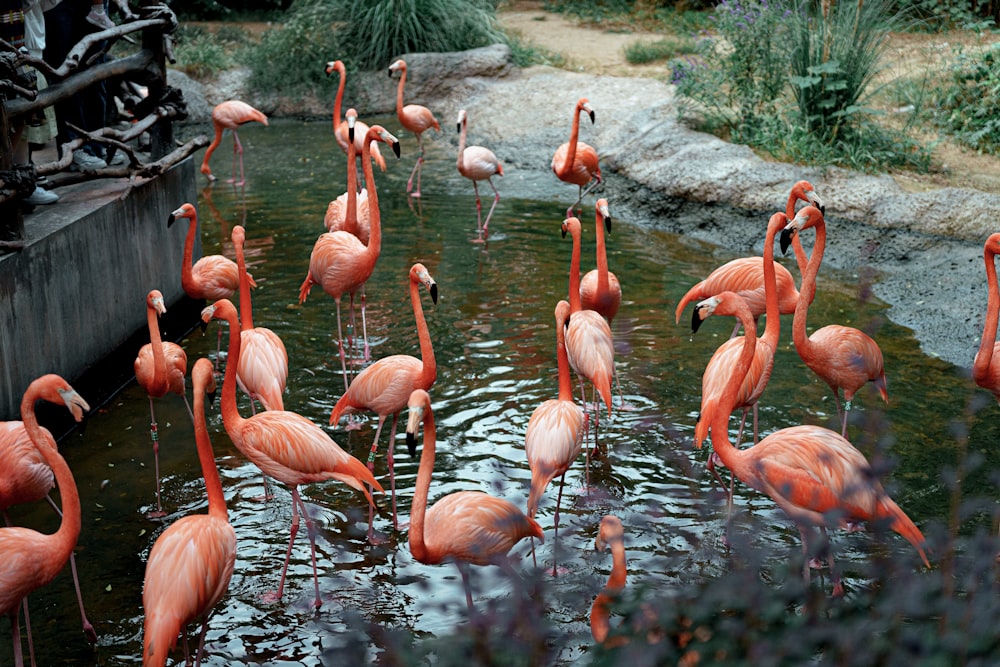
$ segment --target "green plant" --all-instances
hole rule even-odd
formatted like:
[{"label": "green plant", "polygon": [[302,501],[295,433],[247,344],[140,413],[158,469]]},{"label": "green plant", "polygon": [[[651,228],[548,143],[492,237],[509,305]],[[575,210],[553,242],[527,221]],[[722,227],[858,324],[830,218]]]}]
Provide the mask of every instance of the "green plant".
[{"label": "green plant", "polygon": [[235,44],[228,42],[213,35],[209,32],[198,27],[180,26],[175,35],[176,41],[175,56],[177,61],[176,67],[194,77],[201,77],[210,76],[232,67],[234,62],[233,54],[236,48]]},{"label": "green plant", "polygon": [[668,59],[678,55],[694,53],[696,48],[693,38],[684,36],[666,38],[651,42],[641,41],[630,44],[624,49],[626,60],[631,64],[643,64]]},{"label": "green plant", "polygon": [[284,24],[278,26],[264,34],[260,43],[248,50],[246,61],[251,70],[250,82],[253,87],[278,93],[299,93],[321,88],[325,79],[323,66],[337,49],[330,39],[332,28],[332,14],[328,0],[298,0],[291,9]]},{"label": "green plant", "polygon": [[338,24],[334,36],[341,53],[348,54],[353,65],[360,69],[380,69],[388,66],[394,58],[410,52],[450,52],[470,49],[504,41],[503,35],[495,25],[495,2],[488,0],[337,0],[334,4]]},{"label": "green plant", "polygon": [[993,47],[975,55],[960,53],[958,61],[952,70],[948,84],[939,93],[938,102],[940,112],[936,120],[937,124],[955,136],[959,142],[976,150],[991,153],[1000,153],[1000,47]]},{"label": "green plant", "polygon": [[555,67],[564,67],[566,63],[565,58],[561,55],[538,46],[531,42],[524,39],[523,35],[516,31],[511,31],[504,34],[505,43],[510,47],[514,63],[519,67],[528,67],[534,65],[547,65]]}]

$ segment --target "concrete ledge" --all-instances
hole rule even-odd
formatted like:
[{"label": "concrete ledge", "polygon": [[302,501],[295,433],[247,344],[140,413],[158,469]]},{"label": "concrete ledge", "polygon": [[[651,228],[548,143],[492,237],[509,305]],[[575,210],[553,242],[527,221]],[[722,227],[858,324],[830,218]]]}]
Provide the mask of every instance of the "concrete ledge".
[{"label": "concrete ledge", "polygon": [[[60,201],[53,205],[39,208],[25,217],[26,243],[22,251],[0,255],[0,374],[0,420],[19,419],[20,400],[29,383],[45,373],[58,373],[72,383],[146,327],[145,297],[150,289],[160,289],[168,306],[187,300],[179,279],[187,224],[167,228],[167,214],[186,201],[197,201],[194,163],[189,158],[162,177],[132,185],[125,179],[90,182],[59,189]],[[190,312],[187,324],[179,326],[161,322],[165,339],[175,339],[190,329]],[[130,368],[103,368],[101,373],[108,376],[132,372]],[[88,396],[82,387],[73,385],[90,402],[99,404],[109,396]],[[200,239],[195,246],[195,258],[201,255]],[[110,384],[122,385],[109,377]]]}]

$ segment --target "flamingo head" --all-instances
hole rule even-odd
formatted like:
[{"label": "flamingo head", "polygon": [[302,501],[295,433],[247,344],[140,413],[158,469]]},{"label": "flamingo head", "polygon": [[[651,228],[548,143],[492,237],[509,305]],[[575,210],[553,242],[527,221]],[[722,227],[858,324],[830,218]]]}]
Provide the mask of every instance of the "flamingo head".
[{"label": "flamingo head", "polygon": [[345,117],[348,128],[348,139],[349,143],[354,143],[355,132],[355,128],[357,121],[357,112],[355,108],[350,108],[345,113]]},{"label": "flamingo head", "polygon": [[697,303],[692,313],[692,333],[696,333],[704,320],[713,315],[721,302],[720,296],[714,296]]},{"label": "flamingo head", "polygon": [[791,241],[793,234],[818,225],[825,224],[822,212],[817,207],[810,205],[801,209],[782,231],[780,241],[782,253],[786,253]]},{"label": "flamingo head", "polygon": [[158,290],[151,290],[147,296],[147,305],[155,311],[158,315],[162,315],[167,311],[162,293]]},{"label": "flamingo head", "polygon": [[197,221],[197,213],[195,207],[190,203],[185,203],[179,208],[170,213],[168,220],[168,228],[175,222],[177,218],[186,218],[193,221]]},{"label": "flamingo head", "polygon": [[236,310],[231,301],[227,299],[221,299],[212,304],[207,306],[202,310],[201,315],[202,321],[207,323],[213,319],[225,320],[236,316]]},{"label": "flamingo head", "polygon": [[458,112],[457,123],[457,130],[460,134],[463,124],[467,123],[466,122],[466,112],[463,108]]},{"label": "flamingo head", "polygon": [[1000,254],[1000,233],[992,233],[985,242],[985,254],[991,257]]},{"label": "flamingo head", "polygon": [[561,227],[562,237],[565,238],[568,232],[573,238],[579,238],[581,227],[579,219],[575,217],[571,217],[564,220]]},{"label": "flamingo head", "polygon": [[601,198],[596,203],[595,207],[597,212],[604,222],[606,232],[611,234],[612,228],[612,222],[608,207],[608,203],[605,198]]},{"label": "flamingo head", "polygon": [[327,76],[331,76],[335,70],[337,72],[343,77],[345,71],[345,67],[341,60],[335,60],[327,63],[325,67],[325,72]]},{"label": "flamingo head", "polygon": [[398,59],[388,67],[388,74],[391,78],[394,72],[399,71],[406,72],[406,64],[404,60]]},{"label": "flamingo head", "polygon": [[607,515],[601,519],[595,547],[597,551],[603,552],[607,545],[618,542],[623,542],[624,530],[621,522],[615,515]]},{"label": "flamingo head", "polygon": [[595,121],[595,113],[588,100],[582,98],[580,106],[580,110],[586,111],[593,125]]},{"label": "flamingo head", "polygon": [[370,145],[370,141],[380,141],[391,146],[397,158],[400,158],[400,148],[398,139],[384,128],[380,125],[371,125],[365,137],[365,142]]},{"label": "flamingo head", "polygon": [[420,263],[416,263],[411,267],[410,274],[410,280],[415,283],[424,285],[431,296],[433,303],[437,304],[438,296],[438,291],[436,283],[424,265]]},{"label": "flamingo head", "polygon": [[412,392],[408,401],[408,416],[406,430],[406,440],[408,451],[411,456],[415,456],[417,447],[417,438],[420,426],[423,422],[425,413],[430,409],[430,398],[428,393],[422,389],[417,389]]},{"label": "flamingo head", "polygon": [[211,361],[207,357],[202,357],[197,360],[192,368],[191,375],[196,388],[202,387],[208,399],[209,405],[214,402],[217,387],[214,367]]},{"label": "flamingo head", "polygon": [[825,215],[825,207],[820,196],[816,193],[812,184],[809,181],[803,180],[797,182],[793,188],[793,194],[799,199],[807,203],[807,205],[812,205],[816,207]]}]

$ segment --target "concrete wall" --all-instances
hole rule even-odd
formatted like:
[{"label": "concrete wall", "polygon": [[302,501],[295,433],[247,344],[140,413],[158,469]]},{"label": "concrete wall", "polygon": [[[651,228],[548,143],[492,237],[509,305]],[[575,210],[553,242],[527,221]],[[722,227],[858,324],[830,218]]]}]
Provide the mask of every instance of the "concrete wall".
[{"label": "concrete wall", "polygon": [[[39,208],[25,217],[26,245],[22,251],[0,255],[0,420],[19,419],[19,404],[24,391],[33,379],[47,373],[58,373],[72,383],[86,373],[102,375],[95,366],[131,338],[146,331],[146,294],[154,287],[163,293],[168,306],[186,298],[180,283],[180,269],[188,221],[167,228],[168,214],[186,201],[196,203],[196,172],[190,158],[160,178],[130,187],[124,179],[84,183],[56,190],[62,199],[54,205]],[[83,395],[91,404],[107,397]],[[195,257],[201,257],[200,239],[195,245]],[[120,368],[112,372],[129,372]]]}]

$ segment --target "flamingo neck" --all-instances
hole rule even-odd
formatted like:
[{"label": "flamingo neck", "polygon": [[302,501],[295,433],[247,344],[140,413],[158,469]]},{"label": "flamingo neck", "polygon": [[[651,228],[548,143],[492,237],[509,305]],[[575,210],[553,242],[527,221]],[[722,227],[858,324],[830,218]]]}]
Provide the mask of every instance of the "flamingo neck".
[{"label": "flamingo neck", "polygon": [[580,120],[582,108],[579,103],[575,109],[570,138],[567,147],[567,151],[565,160],[560,170],[560,176],[568,175],[572,170],[575,159],[577,148]]},{"label": "flamingo neck", "polygon": [[236,390],[237,386],[237,372],[241,351],[241,334],[235,310],[229,302],[216,303],[216,309],[222,309],[222,313],[229,325],[229,341],[228,354],[221,396],[221,412],[225,429],[238,448],[242,446],[242,439],[239,434],[244,420],[239,413],[237,406]]},{"label": "flamingo neck", "polygon": [[591,624],[592,634],[596,642],[603,643],[610,632],[610,609],[616,596],[623,590],[626,579],[626,561],[624,545],[621,539],[609,543],[612,552],[613,560],[612,570],[605,588],[595,598],[591,611]]},{"label": "flamingo neck", "polygon": [[182,273],[181,277],[182,285],[186,291],[190,291],[189,288],[193,280],[193,249],[198,227],[198,223],[196,214],[189,219],[189,225],[184,248],[182,262]]},{"label": "flamingo neck", "polygon": [[973,369],[973,375],[977,383],[987,378],[992,361],[993,351],[996,342],[998,322],[1000,318],[1000,292],[995,264],[995,253],[989,249],[984,249],[984,258],[988,289],[987,309],[983,333],[979,349],[975,358]]},{"label": "flamingo neck", "polygon": [[435,460],[436,446],[436,431],[433,413],[426,404],[424,418],[424,440],[411,509],[409,536],[409,544],[412,556],[419,561],[424,562],[427,557],[427,550],[424,539],[424,522],[431,479]]},{"label": "flamingo neck", "polygon": [[406,67],[405,66],[401,68],[401,76],[397,86],[396,105],[396,109],[397,117],[402,125],[403,123],[403,110],[404,106],[403,99],[403,94],[407,73]]},{"label": "flamingo neck", "polygon": [[207,421],[205,415],[205,388],[202,383],[196,383],[194,390],[194,420],[196,444],[208,499],[208,515],[228,521],[228,514],[223,489],[214,457],[214,453],[208,432]]},{"label": "flamingo neck", "polygon": [[201,173],[211,173],[209,165],[210,157],[219,145],[221,141],[224,129],[220,124],[215,123],[215,132],[213,140],[207,148],[203,160],[201,168]]},{"label": "flamingo neck", "polygon": [[247,273],[243,242],[233,244],[237,260],[239,279],[239,298],[240,304],[239,313],[241,330],[246,331],[253,329],[252,303],[249,282]]},{"label": "flamingo neck", "polygon": [[359,228],[357,212],[357,198],[358,184],[356,158],[357,152],[353,141],[348,141],[347,157],[348,161],[347,168],[347,204],[343,229],[349,233],[357,235]]},{"label": "flamingo neck", "polygon": [[374,257],[372,266],[380,253],[381,236],[380,221],[380,211],[370,154],[370,149],[372,138],[367,132],[362,147],[362,168],[369,201],[369,217],[370,223],[369,242],[367,248],[369,255]]},{"label": "flamingo neck", "polygon": [[424,388],[429,388],[436,378],[436,361],[433,347],[423,311],[419,290],[419,283],[411,280],[410,285],[410,297],[417,326],[422,362],[422,376]]},{"label": "flamingo neck", "polygon": [[[800,275],[800,284],[804,276],[809,259],[802,244],[798,234],[795,234],[792,239],[792,245]],[[793,191],[789,196],[786,206],[786,215],[788,220],[794,219],[795,215],[795,202],[801,198]]]},{"label": "flamingo neck", "polygon": [[778,229],[778,225],[769,225],[765,241],[763,257],[763,268],[766,305],[766,322],[764,334],[761,338],[761,342],[765,343],[772,351],[776,351],[779,341],[781,324],[776,282],[776,275],[774,259],[774,239]]},{"label": "flamingo neck", "polygon": [[64,459],[57,450],[56,443],[51,434],[39,426],[34,409],[35,404],[41,397],[39,387],[33,383],[22,397],[21,414],[25,429],[35,447],[52,470],[58,486],[62,505],[62,517],[59,528],[51,537],[59,549],[58,554],[48,554],[42,560],[44,569],[51,571],[50,579],[55,576],[69,558],[77,542],[81,528],[81,516],[78,492],[74,477]]},{"label": "flamingo neck", "polygon": [[578,230],[571,231],[573,245],[572,249],[571,262],[569,276],[569,300],[571,313],[576,313],[582,309],[582,302],[580,294],[580,264],[581,242],[580,235]]},{"label": "flamingo neck", "polygon": [[600,294],[606,294],[610,288],[610,283],[608,265],[606,254],[605,227],[604,217],[599,211],[596,217],[596,230],[595,234],[596,242],[596,262],[598,274],[598,290]]},{"label": "flamingo neck", "polygon": [[344,71],[337,70],[340,77],[334,103],[332,121],[335,133],[341,123],[342,98],[345,89],[346,77]]},{"label": "flamingo neck", "polygon": [[815,225],[816,237],[814,248],[801,282],[799,297],[796,307],[793,320],[793,339],[795,347],[800,351],[800,355],[807,355],[811,347],[811,342],[806,333],[806,322],[809,305],[815,296],[817,275],[824,254],[826,233],[825,222],[821,220]]},{"label": "flamingo neck", "polygon": [[151,306],[147,304],[147,321],[150,338],[150,345],[153,358],[154,370],[153,380],[154,388],[150,393],[162,392],[167,384],[167,370],[166,357],[163,349],[163,345],[158,324],[158,315],[155,309]]},{"label": "flamingo neck", "polygon": [[462,120],[458,148],[457,163],[457,170],[464,175],[464,152],[466,145],[466,123],[464,119]]},{"label": "flamingo neck", "polygon": [[757,338],[753,318],[748,308],[744,306],[737,315],[741,322],[744,330],[743,343],[740,355],[719,400],[717,409],[710,429],[713,449],[726,467],[742,480],[747,479],[743,459],[740,451],[729,441],[729,420],[738,400],[738,395],[743,381],[753,361]]},{"label": "flamingo neck", "polygon": [[568,357],[565,345],[565,320],[557,321],[557,361],[559,385],[558,399],[562,401],[574,401],[572,382]]}]

